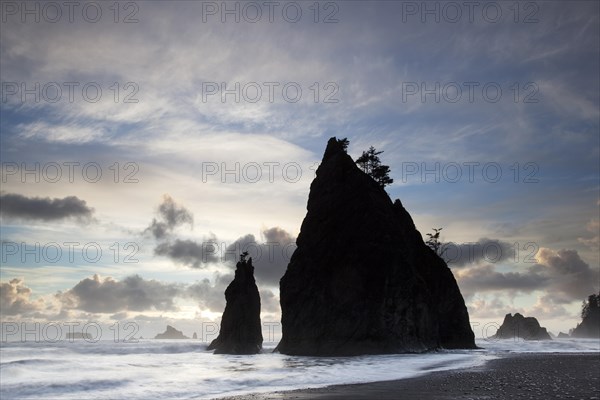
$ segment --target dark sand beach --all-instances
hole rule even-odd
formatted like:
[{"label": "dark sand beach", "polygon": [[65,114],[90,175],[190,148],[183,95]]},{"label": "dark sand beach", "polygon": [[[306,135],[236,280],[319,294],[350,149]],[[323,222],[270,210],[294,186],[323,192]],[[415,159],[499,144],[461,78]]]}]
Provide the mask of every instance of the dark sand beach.
[{"label": "dark sand beach", "polygon": [[348,385],[342,385],[316,389],[310,389],[240,396],[229,398],[237,400],[295,399],[301,400],[310,399],[326,400],[331,399],[341,400],[346,399],[382,400],[391,399],[537,399],[541,400],[556,399],[573,399],[600,400],[600,354],[518,354],[506,355],[491,361],[480,367],[471,369],[436,372],[418,377],[401,380]]}]

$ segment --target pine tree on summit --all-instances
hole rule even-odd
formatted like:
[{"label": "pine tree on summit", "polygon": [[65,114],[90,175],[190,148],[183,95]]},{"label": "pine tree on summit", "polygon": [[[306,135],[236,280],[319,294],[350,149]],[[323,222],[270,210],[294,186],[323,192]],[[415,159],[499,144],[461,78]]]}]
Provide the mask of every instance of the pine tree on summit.
[{"label": "pine tree on summit", "polygon": [[366,151],[363,151],[362,155],[355,161],[356,163],[362,170],[364,172],[370,176],[383,187],[393,183],[393,179],[389,177],[390,169],[388,165],[382,165],[378,155],[384,152],[382,151],[378,151],[372,146]]}]

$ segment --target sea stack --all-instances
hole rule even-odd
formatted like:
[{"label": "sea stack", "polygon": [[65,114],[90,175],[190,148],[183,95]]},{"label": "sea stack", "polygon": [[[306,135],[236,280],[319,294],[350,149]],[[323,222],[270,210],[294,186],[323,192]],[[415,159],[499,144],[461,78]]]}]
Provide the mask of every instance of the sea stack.
[{"label": "sea stack", "polygon": [[519,313],[515,313],[514,316],[510,313],[505,316],[504,321],[494,337],[498,339],[510,339],[521,338],[527,340],[553,340],[545,328],[541,327],[536,318],[532,317],[525,317]]},{"label": "sea stack", "polygon": [[235,277],[225,291],[226,305],[222,318],[219,336],[209,345],[208,350],[215,350],[215,354],[255,354],[261,351],[263,341],[260,314],[261,307],[259,292],[254,277],[254,268],[252,264],[252,258],[244,259],[248,253],[244,253],[236,266]]},{"label": "sea stack", "polygon": [[180,331],[169,325],[167,325],[166,330],[164,333],[157,334],[154,339],[189,339],[187,336],[183,335],[184,334]]},{"label": "sea stack", "polygon": [[282,339],[277,348],[281,353],[293,355],[318,355],[339,356],[365,354],[420,352],[440,348],[475,348],[474,335],[471,329],[467,309],[455,279],[445,262],[424,243],[411,218],[399,200],[392,202],[382,186],[358,168],[341,143],[335,138],[331,138],[310,189],[306,216],[302,224],[295,251],[280,284],[280,294],[282,313]]},{"label": "sea stack", "polygon": [[582,312],[582,322],[576,326],[571,333],[571,337],[580,338],[600,338],[600,293],[590,295],[584,305]]}]

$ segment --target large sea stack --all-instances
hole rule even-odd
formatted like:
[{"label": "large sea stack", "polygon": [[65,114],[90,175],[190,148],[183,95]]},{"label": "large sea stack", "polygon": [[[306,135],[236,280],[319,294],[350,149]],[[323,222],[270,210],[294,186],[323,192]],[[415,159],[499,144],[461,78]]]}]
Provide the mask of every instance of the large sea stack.
[{"label": "large sea stack", "polygon": [[281,353],[293,355],[345,355],[416,352],[440,348],[476,348],[465,303],[453,275],[444,261],[424,243],[409,214],[398,199],[393,203],[382,186],[358,168],[337,138],[331,138],[310,189],[306,216],[302,224],[295,251],[280,284],[280,293],[282,312],[282,339],[277,348]]},{"label": "large sea stack", "polygon": [[261,305],[259,292],[254,277],[254,269],[251,258],[246,261],[244,254],[236,266],[235,277],[225,291],[226,305],[222,318],[219,336],[209,345],[208,350],[215,350],[215,354],[255,354],[260,352],[263,342],[260,315]]},{"label": "large sea stack", "polygon": [[494,338],[501,339],[512,339],[521,338],[527,340],[552,340],[546,328],[541,327],[536,318],[532,317],[525,317],[519,313],[515,313],[514,316],[510,313],[505,316],[503,323],[494,336]]}]

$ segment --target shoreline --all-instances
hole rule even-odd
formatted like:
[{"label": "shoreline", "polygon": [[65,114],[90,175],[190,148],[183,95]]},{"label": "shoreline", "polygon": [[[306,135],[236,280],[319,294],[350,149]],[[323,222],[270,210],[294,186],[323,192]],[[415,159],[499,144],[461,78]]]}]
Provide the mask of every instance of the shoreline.
[{"label": "shoreline", "polygon": [[570,398],[592,400],[600,400],[600,353],[511,353],[489,361],[482,366],[461,370],[438,371],[416,377],[398,380],[356,384],[337,385],[320,388],[251,394],[221,398],[231,400],[264,400],[285,399],[306,400],[310,399],[327,400],[355,399],[359,400],[416,399],[424,400],[451,399],[501,399],[520,398],[541,400]]}]

